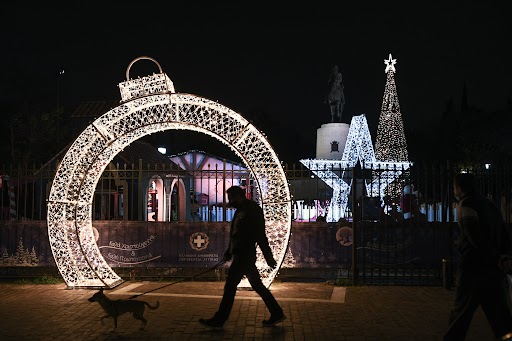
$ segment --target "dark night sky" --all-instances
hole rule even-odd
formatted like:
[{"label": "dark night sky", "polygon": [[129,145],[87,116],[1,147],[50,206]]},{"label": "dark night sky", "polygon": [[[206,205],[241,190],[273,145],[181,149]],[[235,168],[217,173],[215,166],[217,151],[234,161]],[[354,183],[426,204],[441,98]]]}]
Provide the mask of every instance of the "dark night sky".
[{"label": "dark night sky", "polygon": [[[327,91],[327,84],[332,66],[338,64],[343,75],[346,103],[342,121],[348,123],[353,115],[366,114],[374,143],[386,77],[384,61],[390,52],[397,61],[395,78],[408,141],[413,153],[427,127],[437,125],[449,97],[459,104],[464,82],[467,86],[470,105],[491,111],[502,108],[512,96],[512,60],[510,16],[504,8],[488,5],[420,5],[415,2],[406,8],[386,1],[375,7],[367,2],[359,7],[354,6],[311,8],[281,10],[238,5],[234,7],[217,3],[208,7],[140,5],[126,5],[125,9],[102,9],[85,4],[66,8],[45,8],[2,6],[0,37],[3,45],[1,55],[2,77],[0,98],[2,117],[9,116],[9,111],[23,103],[36,110],[48,110],[56,106],[58,70],[64,69],[60,98],[67,111],[72,112],[82,100],[120,100],[117,84],[125,79],[126,66],[136,57],[146,55],[158,60],[173,82],[177,91],[191,93],[218,101],[252,121],[268,135],[270,142],[283,160],[291,162],[315,157],[316,130],[321,124],[330,122],[329,108],[323,101]],[[150,62],[141,62],[132,68],[132,75],[144,75],[157,70]],[[171,152],[179,152],[182,146],[170,146]]]}]

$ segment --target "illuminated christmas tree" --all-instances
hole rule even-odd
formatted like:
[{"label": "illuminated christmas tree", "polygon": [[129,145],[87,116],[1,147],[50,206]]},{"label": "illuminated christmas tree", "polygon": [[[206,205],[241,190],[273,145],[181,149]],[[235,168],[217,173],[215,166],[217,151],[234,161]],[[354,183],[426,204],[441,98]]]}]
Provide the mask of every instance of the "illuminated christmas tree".
[{"label": "illuminated christmas tree", "polygon": [[396,59],[392,59],[391,53],[389,59],[383,60],[386,65],[385,71],[387,74],[387,78],[378,126],[375,148],[375,156],[378,161],[408,161],[407,143],[405,138],[403,122],[398,99],[396,86],[394,78]]}]

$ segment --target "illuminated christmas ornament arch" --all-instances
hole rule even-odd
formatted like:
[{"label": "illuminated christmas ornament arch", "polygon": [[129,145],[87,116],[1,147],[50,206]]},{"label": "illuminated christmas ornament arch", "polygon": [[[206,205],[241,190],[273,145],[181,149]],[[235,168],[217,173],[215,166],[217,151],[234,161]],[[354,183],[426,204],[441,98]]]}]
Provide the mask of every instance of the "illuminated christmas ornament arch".
[{"label": "illuminated christmas ornament arch", "polygon": [[[160,131],[183,129],[207,134],[226,144],[242,159],[254,178],[266,222],[266,232],[274,255],[279,266],[274,269],[269,268],[259,251],[257,263],[263,282],[267,287],[271,284],[285,257],[291,229],[291,197],[284,170],[276,154],[264,135],[238,113],[216,102],[190,94],[176,93],[172,82],[154,59],[145,56],[134,59],[127,68],[126,81],[119,84],[121,104],[104,114],[87,127],[74,142],[58,167],[49,196],[47,217],[50,245],[58,268],[68,287],[114,287],[123,281],[104,260],[95,241],[92,225],[92,206],[95,188],[104,170],[115,156],[132,142],[146,135]],[[160,73],[132,80],[129,76],[130,67],[140,59],[151,60],[157,64]]]}]

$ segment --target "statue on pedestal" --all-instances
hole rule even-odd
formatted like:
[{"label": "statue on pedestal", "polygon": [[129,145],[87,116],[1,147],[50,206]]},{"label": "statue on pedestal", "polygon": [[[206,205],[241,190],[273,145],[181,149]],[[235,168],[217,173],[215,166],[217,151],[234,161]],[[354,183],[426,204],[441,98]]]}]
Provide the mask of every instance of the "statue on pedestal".
[{"label": "statue on pedestal", "polygon": [[342,76],[341,72],[338,71],[338,67],[339,66],[335,65],[332,70],[329,80],[329,92],[327,98],[328,103],[330,107],[331,115],[331,122],[341,122],[342,114],[345,102],[345,98],[343,89]]}]

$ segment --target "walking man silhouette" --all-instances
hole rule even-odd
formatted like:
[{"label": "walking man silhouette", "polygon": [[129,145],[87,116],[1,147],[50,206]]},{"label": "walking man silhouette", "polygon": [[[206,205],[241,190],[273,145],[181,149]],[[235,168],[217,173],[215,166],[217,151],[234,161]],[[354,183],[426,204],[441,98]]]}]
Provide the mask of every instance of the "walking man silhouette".
[{"label": "walking man silhouette", "polygon": [[282,309],[268,288],[262,283],[259,272],[255,264],[256,260],[256,244],[259,246],[268,265],[274,269],[277,265],[268,242],[265,232],[265,222],[262,208],[255,202],[246,198],[244,190],[238,186],[232,186],[226,191],[230,206],[237,208],[230,226],[230,243],[224,255],[224,261],[232,260],[224,288],[224,293],[218,310],[211,319],[198,319],[201,324],[214,329],[221,329],[229,316],[233,305],[237,287],[245,274],[253,289],[260,295],[271,314],[269,319],[261,321],[263,326],[271,326],[282,321],[286,318]]}]

